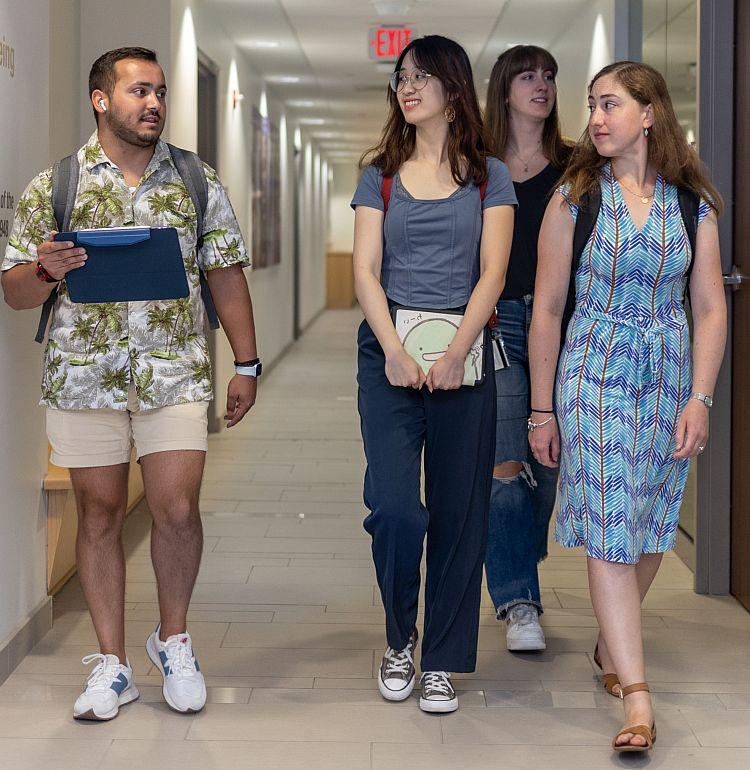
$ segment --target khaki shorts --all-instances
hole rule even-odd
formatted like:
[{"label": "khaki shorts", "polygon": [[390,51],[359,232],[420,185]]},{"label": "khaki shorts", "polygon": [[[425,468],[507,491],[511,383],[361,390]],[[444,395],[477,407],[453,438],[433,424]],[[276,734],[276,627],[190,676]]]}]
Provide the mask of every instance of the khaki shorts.
[{"label": "khaki shorts", "polygon": [[110,409],[59,410],[48,408],[46,415],[47,436],[51,447],[50,461],[59,467],[75,468],[108,466],[129,462],[133,444],[138,458],[156,452],[180,450],[192,450],[207,451],[207,416],[208,402],[195,402],[140,411],[134,390],[130,390],[126,412]]}]

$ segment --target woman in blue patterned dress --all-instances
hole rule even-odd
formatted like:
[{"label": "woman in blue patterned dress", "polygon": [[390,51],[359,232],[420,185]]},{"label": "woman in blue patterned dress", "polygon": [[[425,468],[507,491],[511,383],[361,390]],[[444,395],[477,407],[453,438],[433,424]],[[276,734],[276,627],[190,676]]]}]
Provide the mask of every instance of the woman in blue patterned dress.
[{"label": "woman in blue patterned dress", "polygon": [[[717,221],[721,198],[705,176],[676,119],[664,79],[655,69],[641,63],[617,62],[598,73],[589,86],[589,125],[574,153],[562,185],[548,206],[540,237],[535,306],[530,335],[532,404],[551,410],[555,388],[554,415],[531,413],[529,438],[533,454],[543,465],[560,467],[560,493],[555,538],[565,547],[586,547],[591,598],[600,629],[597,660],[620,681],[627,726],[612,740],[615,751],[641,751],[652,748],[655,732],[643,658],[640,606],[665,552],[673,547],[690,459],[704,449],[708,435],[708,411],[726,340],[726,307],[720,267]],[[575,276],[576,306],[558,363],[560,327],[570,275],[574,223],[584,195],[599,185],[602,206]],[[699,198],[696,246],[693,257],[678,199],[678,187]],[[688,276],[694,325],[693,351],[682,299]]]}]

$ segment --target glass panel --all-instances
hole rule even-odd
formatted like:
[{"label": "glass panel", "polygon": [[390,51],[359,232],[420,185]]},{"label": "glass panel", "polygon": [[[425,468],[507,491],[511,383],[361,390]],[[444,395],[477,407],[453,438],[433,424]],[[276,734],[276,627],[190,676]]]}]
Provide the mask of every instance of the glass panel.
[{"label": "glass panel", "polygon": [[[698,33],[697,0],[643,0],[643,61],[653,66],[664,75],[677,117],[689,141],[696,145],[698,120],[697,89]],[[692,461],[680,517],[680,528],[693,542],[695,537],[697,512],[696,463]]]},{"label": "glass panel", "polygon": [[657,68],[665,77],[678,119],[689,141],[695,145],[697,138],[697,99],[698,24],[696,0],[643,0],[643,61]]}]

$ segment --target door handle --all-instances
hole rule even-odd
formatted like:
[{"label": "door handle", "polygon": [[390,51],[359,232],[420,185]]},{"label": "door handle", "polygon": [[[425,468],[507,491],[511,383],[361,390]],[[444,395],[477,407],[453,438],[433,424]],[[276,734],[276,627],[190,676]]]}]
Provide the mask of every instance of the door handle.
[{"label": "door handle", "polygon": [[731,286],[733,292],[740,289],[743,283],[750,282],[750,276],[742,274],[737,266],[733,265],[731,274],[723,275],[723,281],[725,285]]}]

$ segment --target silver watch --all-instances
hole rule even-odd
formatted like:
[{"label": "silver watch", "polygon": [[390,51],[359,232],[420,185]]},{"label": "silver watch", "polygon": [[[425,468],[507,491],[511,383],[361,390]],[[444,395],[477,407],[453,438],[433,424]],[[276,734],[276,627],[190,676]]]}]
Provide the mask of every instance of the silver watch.
[{"label": "silver watch", "polygon": [[698,392],[694,392],[691,397],[702,402],[706,407],[710,409],[713,405],[713,401],[712,397],[702,393]]}]

